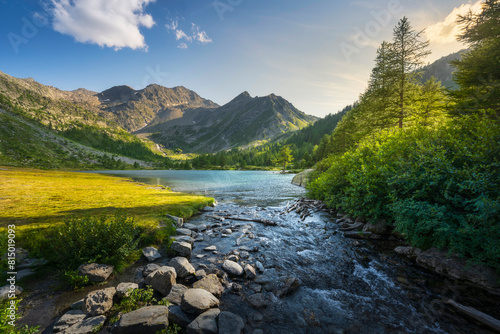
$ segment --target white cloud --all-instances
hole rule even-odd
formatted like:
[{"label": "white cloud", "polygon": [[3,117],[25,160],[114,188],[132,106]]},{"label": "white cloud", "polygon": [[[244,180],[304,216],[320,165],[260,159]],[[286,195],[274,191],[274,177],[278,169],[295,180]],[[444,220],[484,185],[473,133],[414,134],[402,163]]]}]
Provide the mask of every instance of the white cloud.
[{"label": "white cloud", "polygon": [[141,27],[151,28],[155,23],[152,16],[144,12],[144,7],[156,0],[52,0],[53,8],[53,28],[58,32],[72,36],[79,42],[96,44],[103,47],[111,47],[117,50],[123,48],[128,47],[132,49],[142,49],[147,50],[147,45],[144,38],[139,29]]},{"label": "white cloud", "polygon": [[201,30],[196,24],[192,23],[191,31],[191,35],[189,35],[183,30],[179,28],[179,19],[174,19],[176,20],[171,20],[170,24],[166,24],[165,27],[170,31],[175,34],[176,40],[180,42],[177,48],[184,49],[188,49],[188,43],[192,43],[193,41],[197,41],[202,44],[206,44],[214,42],[208,36],[206,32]]},{"label": "white cloud", "polygon": [[438,43],[454,43],[457,37],[460,33],[460,27],[456,22],[459,15],[464,15],[471,11],[474,13],[477,13],[481,11],[482,0],[481,0],[471,4],[464,4],[459,7],[454,8],[452,12],[443,20],[439,22],[435,23],[431,25],[426,28],[425,32],[428,38],[431,42]]}]

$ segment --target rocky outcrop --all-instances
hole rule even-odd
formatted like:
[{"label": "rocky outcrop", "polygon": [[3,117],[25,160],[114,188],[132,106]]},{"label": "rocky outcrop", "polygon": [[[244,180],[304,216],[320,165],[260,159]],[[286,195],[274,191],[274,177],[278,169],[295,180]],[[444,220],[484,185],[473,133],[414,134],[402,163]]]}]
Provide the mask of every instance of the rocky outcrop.
[{"label": "rocky outcrop", "polygon": [[241,317],[230,312],[225,311],[220,313],[218,319],[218,334],[241,334],[243,330],[245,325],[243,320]]},{"label": "rocky outcrop", "polygon": [[219,307],[219,301],[214,295],[207,291],[203,289],[190,289],[185,292],[182,299],[181,306],[183,311],[189,314],[200,314],[214,307]]},{"label": "rocky outcrop", "polygon": [[165,296],[169,293],[172,286],[176,284],[176,277],[177,277],[175,269],[172,267],[167,266],[163,266],[158,269],[150,274],[146,277],[145,282],[147,285],[151,285],[152,288],[160,293]]},{"label": "rocky outcrop", "polygon": [[312,169],[307,169],[295,175],[292,180],[292,184],[303,187],[307,187],[306,186],[309,181],[310,174],[315,170]]},{"label": "rocky outcrop", "polygon": [[138,284],[134,283],[127,283],[123,282],[125,283],[120,283],[116,288],[116,296],[119,300],[125,297],[128,297],[132,291],[139,288]]},{"label": "rocky outcrop", "polygon": [[110,310],[113,304],[113,297],[117,290],[113,287],[95,291],[89,293],[84,300],[83,307],[83,311],[87,314],[93,316],[101,315],[105,313]]},{"label": "rocky outcrop", "polygon": [[142,251],[143,255],[151,262],[156,260],[162,257],[161,255],[156,248],[152,247],[144,247]]},{"label": "rocky outcrop", "polygon": [[167,328],[168,328],[168,307],[160,305],[152,306],[144,307],[139,309],[122,315],[119,320],[114,326],[111,332],[114,334],[134,334],[138,333],[147,334],[154,334]]},{"label": "rocky outcrop", "polygon": [[216,297],[220,298],[224,290],[224,289],[218,278],[216,274],[211,274],[198,281],[193,284],[193,288],[199,289],[203,289],[211,293],[212,294]]},{"label": "rocky outcrop", "polygon": [[478,287],[495,290],[500,289],[500,278],[492,268],[481,265],[473,264],[468,264],[466,260],[455,256],[450,256],[445,252],[432,248],[419,254],[416,259],[416,263],[439,274],[451,277],[457,279],[467,281]]},{"label": "rocky outcrop", "polygon": [[78,271],[78,275],[83,276],[87,276],[91,282],[103,282],[107,280],[113,271],[114,267],[109,265],[93,263],[88,264],[84,264],[79,266],[77,270]]},{"label": "rocky outcrop", "polygon": [[186,333],[189,334],[217,334],[218,330],[217,319],[220,313],[220,309],[213,309],[205,312],[197,317],[193,322],[188,325]]},{"label": "rocky outcrop", "polygon": [[84,334],[95,333],[97,329],[104,325],[106,317],[102,315],[98,316],[90,317],[84,319],[84,320],[73,325],[61,333],[65,334]]},{"label": "rocky outcrop", "polygon": [[162,299],[167,300],[173,304],[180,305],[182,301],[182,298],[184,294],[189,288],[181,284],[176,284],[171,287],[170,291],[166,297]]},{"label": "rocky outcrop", "polygon": [[244,272],[243,268],[237,263],[233,261],[227,260],[225,260],[222,265],[222,269],[230,275],[235,276],[242,276]]},{"label": "rocky outcrop", "polygon": [[169,265],[175,269],[177,274],[177,277],[181,278],[185,278],[187,276],[192,275],[196,272],[195,269],[189,262],[185,257],[176,257],[169,261]]}]

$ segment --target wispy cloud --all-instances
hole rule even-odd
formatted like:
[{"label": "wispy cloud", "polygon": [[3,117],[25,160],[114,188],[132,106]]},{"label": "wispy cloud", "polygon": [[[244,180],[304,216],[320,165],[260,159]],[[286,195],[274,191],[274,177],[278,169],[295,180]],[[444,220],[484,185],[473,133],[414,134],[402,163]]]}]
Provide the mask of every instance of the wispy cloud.
[{"label": "wispy cloud", "polygon": [[452,12],[445,18],[441,21],[433,24],[427,27],[425,31],[428,38],[431,42],[438,43],[451,43],[455,42],[457,37],[460,33],[460,27],[456,22],[459,15],[464,15],[471,11],[474,13],[477,13],[481,11],[482,0],[481,0],[471,4],[464,4],[459,7],[454,8]]},{"label": "wispy cloud", "polygon": [[111,47],[117,50],[123,48],[140,49],[147,50],[147,45],[144,38],[139,29],[141,27],[151,28],[155,23],[152,16],[144,12],[144,7],[156,0],[130,0],[126,1],[118,0],[52,0],[53,22],[53,28],[58,32],[69,35],[75,38],[78,42],[96,44],[103,47]]},{"label": "wispy cloud", "polygon": [[174,19],[176,20],[171,20],[171,22],[165,25],[168,31],[172,32],[175,36],[176,40],[179,41],[178,48],[183,49],[187,49],[189,44],[193,42],[193,41],[197,41],[202,44],[206,44],[214,42],[209,38],[206,32],[200,29],[200,27],[193,23],[191,25],[191,32],[189,35],[183,30],[179,28],[179,19]]}]

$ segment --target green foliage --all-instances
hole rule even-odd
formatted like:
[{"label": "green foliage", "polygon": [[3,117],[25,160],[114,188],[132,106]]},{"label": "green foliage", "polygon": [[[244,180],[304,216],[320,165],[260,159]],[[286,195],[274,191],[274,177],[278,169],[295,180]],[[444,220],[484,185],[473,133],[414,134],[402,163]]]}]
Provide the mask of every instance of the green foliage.
[{"label": "green foliage", "polygon": [[104,216],[99,217],[91,216],[86,216],[82,217],[74,216],[65,219],[64,224],[58,228],[56,233],[53,238],[49,242],[49,251],[46,256],[52,260],[56,261],[59,265],[65,268],[74,268],[83,263],[89,263],[93,262],[110,264],[114,264],[124,260],[133,253],[137,249],[138,241],[139,229],[132,219],[121,213],[117,213],[112,217]]},{"label": "green foliage", "polygon": [[286,170],[286,166],[288,162],[289,163],[293,161],[293,157],[291,153],[291,150],[289,145],[286,145],[282,146],[278,154],[277,161],[278,163],[283,165],[283,174]]},{"label": "green foliage", "polygon": [[[18,313],[19,304],[21,300],[19,299],[7,299],[0,302],[0,333],[11,334],[34,334],[39,332],[38,327],[30,327],[26,325],[24,327],[18,328],[12,325],[12,323],[16,324],[15,323],[20,317]],[[13,319],[9,317],[13,314]]]},{"label": "green foliage", "polygon": [[344,211],[354,216],[366,216],[372,218],[384,218],[395,224],[396,229],[405,235],[411,244],[424,248],[435,246],[449,250],[500,270],[500,246],[498,242],[500,235],[500,176],[498,172],[500,165],[500,124],[486,120],[493,111],[489,110],[482,115],[468,116],[440,128],[417,126],[403,131],[387,130],[374,137],[362,141],[357,148],[342,155],[332,156],[322,164],[329,168],[309,185],[309,196],[324,200],[330,208]]},{"label": "green foliage", "polygon": [[64,271],[64,276],[66,280],[71,286],[74,290],[80,290],[82,289],[89,284],[89,279],[87,275],[82,276],[78,274],[78,271],[74,270],[66,270],[68,271]]},{"label": "green foliage", "polygon": [[114,304],[110,312],[113,316],[111,318],[110,323],[118,322],[118,315],[131,312],[140,308],[154,304],[157,304],[157,301],[154,297],[154,290],[149,286],[147,286],[146,289],[130,289],[128,292],[129,295],[124,297],[118,304]]},{"label": "green foliage", "polygon": [[487,0],[482,5],[482,12],[475,14],[471,12],[459,18],[458,23],[462,25],[462,33],[459,39],[469,44],[470,48],[462,57],[462,59],[452,62],[456,68],[454,79],[461,87],[457,90],[452,92],[452,95],[458,106],[452,110],[456,114],[470,114],[482,109],[491,108],[497,112],[489,116],[494,117],[498,121],[500,117],[500,68],[499,64],[500,54],[500,27],[499,23],[500,17],[500,0]]},{"label": "green foliage", "polygon": [[156,332],[156,334],[177,334],[182,333],[182,328],[176,324],[171,324],[168,329],[165,329],[161,331]]}]

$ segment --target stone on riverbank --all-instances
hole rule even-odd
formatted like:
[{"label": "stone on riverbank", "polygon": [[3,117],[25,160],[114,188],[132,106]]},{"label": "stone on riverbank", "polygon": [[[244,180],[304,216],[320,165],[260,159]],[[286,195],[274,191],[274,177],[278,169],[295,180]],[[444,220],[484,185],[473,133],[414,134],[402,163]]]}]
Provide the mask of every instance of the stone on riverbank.
[{"label": "stone on riverbank", "polygon": [[181,256],[189,258],[191,257],[192,248],[191,244],[186,242],[180,241],[174,241],[171,246],[171,249],[177,253]]},{"label": "stone on riverbank", "polygon": [[217,334],[218,332],[217,319],[220,313],[220,309],[213,309],[205,312],[197,317],[193,322],[188,325],[186,333],[189,334]]},{"label": "stone on riverbank", "polygon": [[310,175],[313,171],[313,169],[307,169],[302,172],[295,175],[293,178],[291,183],[298,186],[305,187],[306,187],[307,184],[309,180]]},{"label": "stone on riverbank", "polygon": [[247,264],[244,269],[245,273],[247,278],[251,280],[255,279],[257,276],[255,268],[252,265],[248,264]]},{"label": "stone on riverbank", "polygon": [[388,227],[386,220],[382,219],[381,219],[374,222],[375,221],[368,221],[364,227],[363,228],[363,232],[369,232],[378,235],[383,235],[387,233]]},{"label": "stone on riverbank", "polygon": [[56,323],[53,328],[52,332],[54,333],[58,333],[63,331],[76,324],[83,321],[87,316],[82,310],[70,310],[62,316],[61,317]]},{"label": "stone on riverbank", "polygon": [[230,275],[235,276],[242,276],[244,272],[243,268],[237,263],[233,261],[227,260],[225,260],[222,265],[222,269]]},{"label": "stone on riverbank", "polygon": [[156,248],[152,247],[144,247],[142,251],[143,255],[151,262],[162,257],[161,255]]},{"label": "stone on riverbank", "polygon": [[169,321],[178,325],[182,327],[182,328],[186,328],[189,324],[195,320],[196,316],[191,314],[188,314],[183,311],[182,310],[180,305],[169,305],[168,308],[169,310],[168,315],[168,319]]},{"label": "stone on riverbank", "polygon": [[132,291],[137,289],[139,288],[138,284],[134,283],[130,283],[122,282],[116,287],[116,296],[119,300],[125,297],[128,297]]},{"label": "stone on riverbank", "polygon": [[167,300],[173,304],[180,305],[182,301],[182,298],[184,294],[189,288],[181,284],[174,284],[171,288],[169,293],[168,294],[163,300]]},{"label": "stone on riverbank", "polygon": [[181,306],[183,311],[189,314],[200,314],[210,309],[219,305],[219,301],[214,295],[207,291],[203,289],[190,289],[185,292],[182,299]]},{"label": "stone on riverbank", "polygon": [[203,289],[209,292],[215,296],[215,297],[220,298],[224,290],[224,289],[218,278],[216,274],[211,274],[198,281],[193,284],[193,288],[199,289]]},{"label": "stone on riverbank", "polygon": [[143,277],[146,277],[153,272],[160,268],[160,265],[156,264],[147,264],[143,271]]},{"label": "stone on riverbank", "polygon": [[63,334],[86,334],[93,333],[95,329],[101,327],[104,323],[106,319],[106,317],[102,315],[98,316],[97,316],[86,318],[82,321],[75,324],[64,331]]},{"label": "stone on riverbank", "polygon": [[195,269],[189,262],[185,257],[176,257],[172,259],[171,259],[169,263],[169,265],[173,267],[176,271],[177,275],[177,277],[184,278],[190,275],[196,274],[195,273]]},{"label": "stone on riverbank", "polygon": [[153,289],[159,292],[163,295],[166,296],[169,292],[172,286],[176,284],[176,277],[177,277],[175,269],[172,267],[167,266],[163,266],[158,269],[150,274],[146,277],[145,282],[147,285],[151,285]]},{"label": "stone on riverbank", "polygon": [[188,236],[190,237],[194,234],[193,233],[190,229],[184,228],[179,228],[175,230],[177,231],[176,232],[177,236]]},{"label": "stone on riverbank", "polygon": [[91,292],[85,297],[83,307],[83,311],[87,314],[93,316],[101,315],[105,313],[110,310],[113,305],[113,297],[117,290],[113,287],[108,288]]},{"label": "stone on riverbank", "polygon": [[240,334],[243,330],[245,325],[243,319],[239,316],[230,312],[225,311],[220,313],[218,319],[218,334]]},{"label": "stone on riverbank", "polygon": [[148,306],[122,315],[117,323],[113,327],[111,332],[114,334],[134,334],[138,333],[145,334],[154,334],[167,328],[168,328],[168,307],[160,305],[155,306]]},{"label": "stone on riverbank", "polygon": [[94,263],[88,264],[83,264],[78,267],[77,272],[78,270],[78,275],[83,276],[87,276],[91,282],[103,282],[107,280],[113,271],[114,266]]}]

